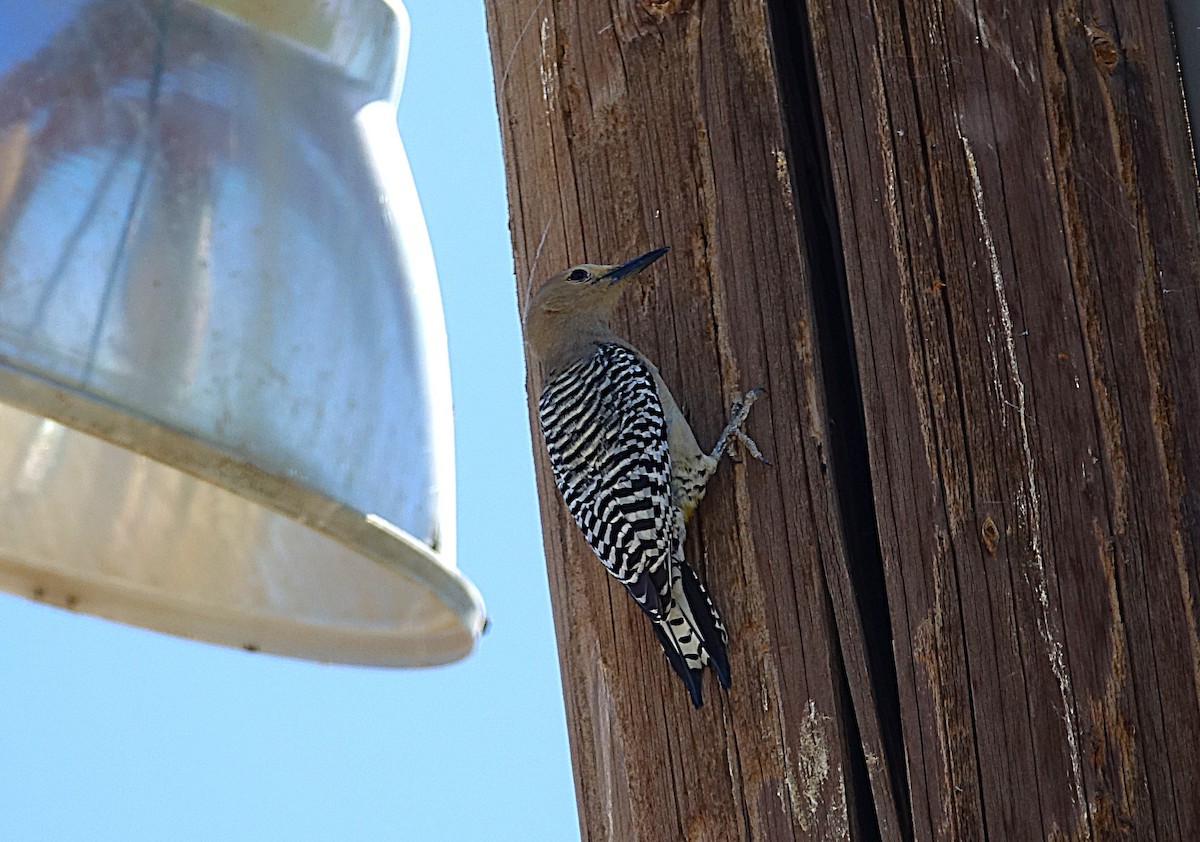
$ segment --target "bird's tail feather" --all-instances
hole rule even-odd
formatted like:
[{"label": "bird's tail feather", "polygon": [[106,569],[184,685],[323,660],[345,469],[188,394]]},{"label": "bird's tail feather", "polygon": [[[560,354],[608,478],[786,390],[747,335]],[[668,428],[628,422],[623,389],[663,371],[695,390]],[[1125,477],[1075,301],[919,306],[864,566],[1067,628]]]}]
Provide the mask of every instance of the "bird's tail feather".
[{"label": "bird's tail feather", "polygon": [[676,561],[678,574],[672,585],[670,605],[665,617],[654,622],[654,630],[670,664],[683,681],[696,708],[702,706],[701,687],[701,674],[705,663],[712,666],[722,687],[730,687],[730,674],[726,647],[727,635],[717,610],[696,574],[686,562],[680,559]]}]

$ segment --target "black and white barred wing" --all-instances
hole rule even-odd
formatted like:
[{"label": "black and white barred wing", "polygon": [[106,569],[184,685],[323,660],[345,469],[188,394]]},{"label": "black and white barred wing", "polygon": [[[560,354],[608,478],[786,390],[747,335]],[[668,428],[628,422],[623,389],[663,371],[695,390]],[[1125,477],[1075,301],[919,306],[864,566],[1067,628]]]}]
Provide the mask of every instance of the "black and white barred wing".
[{"label": "black and white barred wing", "polygon": [[539,402],[540,425],[547,445],[556,485],[591,548],[611,573],[626,586],[640,605],[653,617],[659,617],[670,588],[673,551],[673,519],[670,486],[671,466],[663,407],[651,372],[634,353],[618,344],[599,345],[591,355],[553,374],[544,387]]}]

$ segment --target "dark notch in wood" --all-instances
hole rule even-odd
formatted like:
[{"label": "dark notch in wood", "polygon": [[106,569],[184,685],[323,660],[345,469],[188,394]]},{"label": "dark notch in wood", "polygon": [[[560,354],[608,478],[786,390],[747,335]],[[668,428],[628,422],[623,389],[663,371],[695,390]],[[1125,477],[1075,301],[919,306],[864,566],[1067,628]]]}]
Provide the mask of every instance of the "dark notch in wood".
[{"label": "dark notch in wood", "polygon": [[[813,283],[812,296],[829,424],[827,435],[831,450],[825,461],[832,466],[847,562],[860,618],[868,666],[900,828],[905,839],[913,838],[897,675],[893,654],[890,615],[875,512],[860,381],[853,346],[853,328],[845,269],[813,52],[813,43],[804,4],[795,0],[767,0],[772,49],[787,132],[787,156],[802,247]],[[849,690],[844,659],[838,659],[842,705],[850,725],[853,795],[847,800],[866,839],[880,836],[856,714]]]}]

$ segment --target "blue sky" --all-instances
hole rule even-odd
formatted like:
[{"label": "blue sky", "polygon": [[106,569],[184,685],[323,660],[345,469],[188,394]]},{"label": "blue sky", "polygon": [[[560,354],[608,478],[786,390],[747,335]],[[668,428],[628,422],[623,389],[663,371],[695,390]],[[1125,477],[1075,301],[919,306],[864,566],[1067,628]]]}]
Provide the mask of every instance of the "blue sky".
[{"label": "blue sky", "polygon": [[501,157],[482,0],[407,0],[413,34],[399,118],[438,264],[449,334],[455,404],[458,477],[459,565],[483,592],[494,625],[473,656],[459,664],[427,671],[387,671],[311,664],[182,641],[0,595],[0,838],[19,840],[479,840],[566,840],[579,837],[538,517]]}]

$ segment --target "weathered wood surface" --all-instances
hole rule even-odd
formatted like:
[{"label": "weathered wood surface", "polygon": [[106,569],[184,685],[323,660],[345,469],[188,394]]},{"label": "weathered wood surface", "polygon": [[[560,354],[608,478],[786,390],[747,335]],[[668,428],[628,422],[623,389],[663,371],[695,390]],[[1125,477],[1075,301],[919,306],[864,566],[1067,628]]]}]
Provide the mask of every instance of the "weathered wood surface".
[{"label": "weathered wood surface", "polygon": [[[703,440],[713,441],[738,390],[763,385],[771,395],[756,406],[748,429],[776,464],[772,469],[753,463],[722,468],[692,529],[688,551],[714,592],[731,633],[734,690],[727,697],[707,678],[705,707],[695,713],[637,609],[591,556],[553,487],[540,438],[534,440],[582,826],[589,837],[623,839],[784,839],[803,836],[844,837],[858,738],[844,709],[846,692],[823,557],[843,571],[838,513],[824,456],[825,419],[806,274],[797,237],[782,122],[761,3],[714,4],[705,12],[596,4],[535,2],[487,4],[510,193],[516,266],[522,302],[531,283],[575,262],[614,262],[664,243],[674,251],[627,295],[616,326],[656,360]],[[533,397],[541,387],[536,365],[528,383]]]},{"label": "weathered wood surface", "polygon": [[[705,708],[694,713],[641,616],[589,553],[553,488],[539,436],[533,437],[583,836],[596,839],[991,838],[1200,838],[1200,647],[1196,627],[1200,412],[1197,192],[1162,2],[1140,0],[1113,7],[1070,2],[895,0],[580,3],[567,0],[486,1],[507,170],[519,296],[555,270],[583,261],[614,262],[664,243],[674,248],[621,306],[618,328],[657,361],[703,440],[717,435],[730,399],[750,385],[768,388],[748,427],[776,464],[723,466],[691,532],[688,551],[714,591],[730,628],[734,687],[726,696],[707,678]],[[531,410],[542,372],[530,368]]]},{"label": "weathered wood surface", "polygon": [[1200,838],[1200,683],[1196,609],[1200,451],[1200,272],[1196,188],[1164,3],[872,1],[830,0],[809,4],[844,249],[890,607],[915,829],[918,838]]}]

